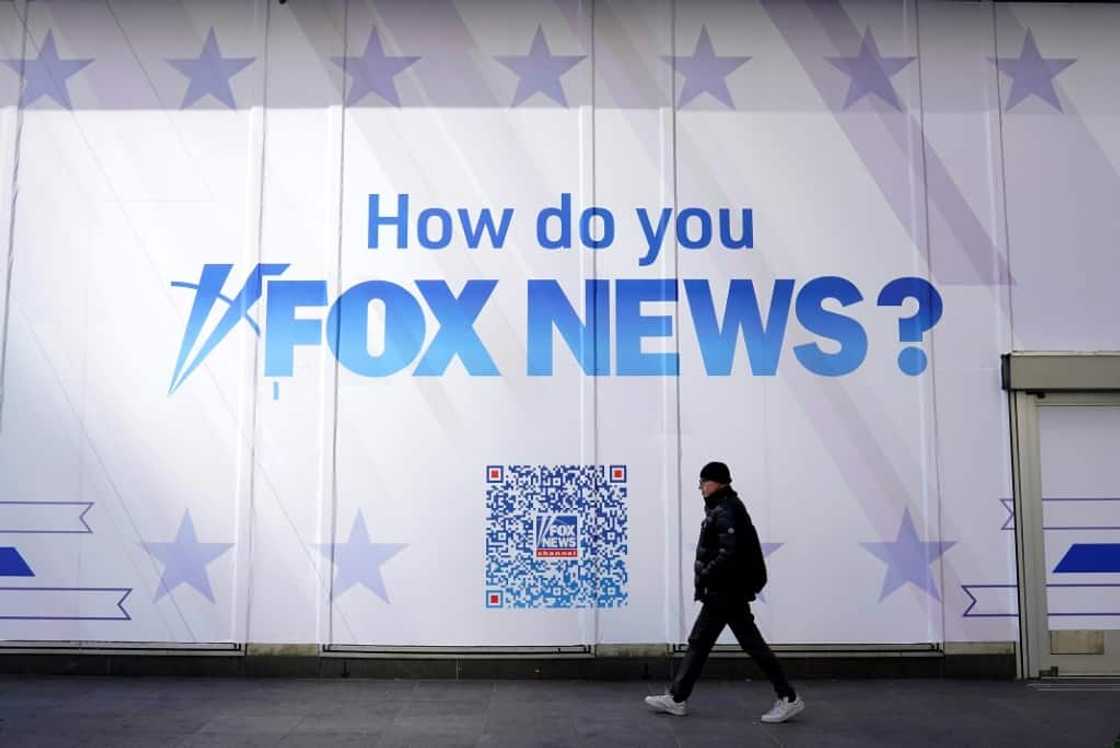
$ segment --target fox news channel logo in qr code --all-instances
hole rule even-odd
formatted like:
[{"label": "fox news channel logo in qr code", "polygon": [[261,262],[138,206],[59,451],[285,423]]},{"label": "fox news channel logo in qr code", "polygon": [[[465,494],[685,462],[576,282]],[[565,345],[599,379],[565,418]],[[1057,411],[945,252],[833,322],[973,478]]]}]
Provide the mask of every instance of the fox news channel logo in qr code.
[{"label": "fox news channel logo in qr code", "polygon": [[535,554],[536,558],[578,558],[578,516],[573,514],[537,514],[536,519],[536,545]]},{"label": "fox news channel logo in qr code", "polygon": [[488,608],[536,608],[621,607],[628,602],[627,470],[625,465],[493,465],[486,467],[486,542],[485,603]]}]

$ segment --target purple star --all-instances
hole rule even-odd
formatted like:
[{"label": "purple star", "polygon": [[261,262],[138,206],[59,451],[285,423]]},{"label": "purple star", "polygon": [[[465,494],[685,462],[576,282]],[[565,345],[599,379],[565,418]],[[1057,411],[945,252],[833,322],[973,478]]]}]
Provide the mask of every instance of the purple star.
[{"label": "purple star", "polygon": [[581,61],[587,55],[552,55],[543,34],[542,28],[538,26],[528,55],[518,56],[499,56],[495,58],[519,76],[518,86],[511,106],[517,106],[537,92],[545,94],[566,108],[567,102],[559,78]]},{"label": "purple star", "polygon": [[[785,545],[784,543],[770,543],[762,542],[761,547],[764,559],[768,557]],[[757,598],[760,602],[766,602],[764,594],[760,591],[757,596]]]},{"label": "purple star", "polygon": [[869,27],[867,27],[861,43],[859,53],[853,57],[831,57],[827,58],[830,63],[850,76],[851,82],[842,108],[846,109],[869,93],[873,93],[896,109],[901,110],[897,95],[889,79],[913,61],[916,57],[882,57]]},{"label": "purple star", "polygon": [[1012,77],[1013,81],[1006,108],[1010,110],[1029,95],[1033,94],[1046,101],[1059,111],[1063,111],[1052,81],[1055,77],[1075,62],[1077,58],[1042,58],[1032,32],[1029,27],[1019,58],[988,58],[999,70]]},{"label": "purple star", "polygon": [[392,78],[422,58],[415,56],[386,56],[375,28],[370,33],[365,49],[361,56],[333,57],[332,61],[351,76],[352,82],[346,101],[347,106],[355,104],[371,92],[377,93],[380,97],[399,107],[401,102]]},{"label": "purple star", "polygon": [[904,584],[910,582],[922,589],[936,599],[940,599],[929,565],[955,544],[957,541],[921,541],[918,537],[908,509],[904,513],[896,540],[892,542],[865,542],[860,544],[874,556],[887,564],[887,571],[879,600],[880,602]]},{"label": "purple star", "polygon": [[61,59],[58,55],[52,31],[48,31],[37,58],[23,61],[16,59],[7,59],[2,62],[18,74],[23,73],[24,85],[20,102],[23,107],[29,105],[45,94],[60,105],[68,109],[72,108],[65,80],[91,63],[93,58],[75,59]]},{"label": "purple star", "polygon": [[763,542],[761,544],[762,552],[765,559],[784,546],[784,543],[769,543]]},{"label": "purple star", "polygon": [[692,56],[662,56],[663,60],[676,68],[678,72],[686,77],[677,106],[682,107],[702,93],[706,91],[730,108],[735,108],[724,78],[752,58],[744,56],[716,56],[706,26],[702,26],[701,32]]},{"label": "purple star", "polygon": [[197,539],[195,529],[188,510],[181,521],[175,540],[168,542],[145,542],[141,544],[147,552],[163,564],[164,569],[160,585],[155,598],[156,601],[173,591],[178,586],[185,583],[193,587],[213,604],[215,600],[206,569],[207,565],[222,555],[232,547],[233,543],[200,543]]},{"label": "purple star", "polygon": [[350,532],[348,540],[344,543],[321,544],[319,549],[327,558],[332,558],[337,571],[332,590],[332,599],[336,598],[356,584],[360,584],[369,589],[388,604],[389,601],[380,570],[381,565],[405,548],[407,544],[371,543],[363,514],[359,511]]},{"label": "purple star", "polygon": [[190,80],[181,108],[185,109],[206,95],[212,95],[231,109],[237,108],[229,82],[230,78],[251,64],[256,58],[223,58],[219,48],[213,27],[209,31],[199,58],[177,59],[166,59],[169,63]]}]

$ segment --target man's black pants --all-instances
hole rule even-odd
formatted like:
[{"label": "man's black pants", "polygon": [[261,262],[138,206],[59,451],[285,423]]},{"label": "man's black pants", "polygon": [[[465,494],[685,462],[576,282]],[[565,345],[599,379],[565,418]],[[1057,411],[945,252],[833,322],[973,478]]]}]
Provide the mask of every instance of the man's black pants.
[{"label": "man's black pants", "polygon": [[757,627],[747,602],[741,601],[734,604],[711,602],[705,602],[689,636],[687,652],[672,681],[670,692],[676,701],[684,701],[688,699],[708,657],[724,627],[729,625],[743,650],[757,663],[772,684],[779,698],[795,699],[795,692],[788,682],[779,662],[766,643]]}]

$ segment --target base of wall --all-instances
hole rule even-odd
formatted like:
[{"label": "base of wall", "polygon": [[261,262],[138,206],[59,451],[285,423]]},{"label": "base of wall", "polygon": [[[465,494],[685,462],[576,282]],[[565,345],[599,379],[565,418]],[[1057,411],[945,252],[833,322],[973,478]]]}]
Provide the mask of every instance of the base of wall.
[{"label": "base of wall", "polygon": [[[615,657],[604,656],[540,657],[483,656],[426,658],[422,656],[351,656],[336,653],[317,655],[255,654],[251,652],[222,656],[119,653],[0,653],[0,674],[135,676],[281,677],[293,678],[510,679],[668,680],[682,656],[671,656]],[[954,678],[1015,679],[1016,673],[1015,653],[931,653],[925,656],[787,655],[777,653],[791,679],[838,678]],[[704,669],[705,679],[761,679],[765,676],[747,656],[712,656]]]}]

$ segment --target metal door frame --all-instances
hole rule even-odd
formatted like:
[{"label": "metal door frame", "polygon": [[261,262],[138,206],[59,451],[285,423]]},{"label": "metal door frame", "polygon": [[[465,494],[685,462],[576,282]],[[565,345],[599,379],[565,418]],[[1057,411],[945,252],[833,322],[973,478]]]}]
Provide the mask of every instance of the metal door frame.
[{"label": "metal door frame", "polygon": [[[1046,584],[1047,567],[1044,544],[1039,409],[1045,407],[1091,406],[1120,407],[1120,354],[1013,353],[1003,357],[1003,387],[1009,391],[1014,505],[1020,636],[1020,675],[1030,678],[1056,673],[1055,656],[1071,663],[1076,655],[1052,655],[1050,650]],[[1113,663],[1109,655],[1090,655],[1115,666],[1116,672],[1120,673],[1120,661]]]}]

